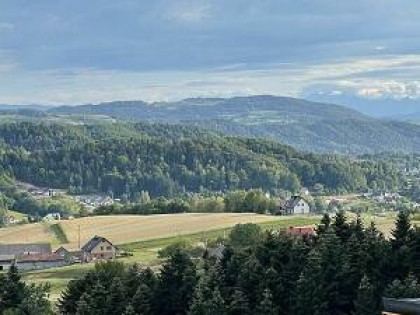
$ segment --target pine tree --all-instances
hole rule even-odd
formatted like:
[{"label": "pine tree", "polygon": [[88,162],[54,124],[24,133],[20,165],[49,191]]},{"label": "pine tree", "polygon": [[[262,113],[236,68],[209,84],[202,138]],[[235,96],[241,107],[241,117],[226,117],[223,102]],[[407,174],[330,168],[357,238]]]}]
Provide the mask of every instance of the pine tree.
[{"label": "pine tree", "polygon": [[152,314],[153,304],[153,293],[151,289],[145,284],[141,284],[137,290],[133,298],[131,303],[132,307],[136,314],[141,315],[147,315]]},{"label": "pine tree", "polygon": [[139,314],[135,312],[134,308],[130,303],[125,309],[123,313],[123,315],[137,315]]},{"label": "pine tree", "polygon": [[182,314],[186,314],[194,293],[194,291],[197,281],[196,268],[186,252],[180,249],[176,249],[171,255],[162,268],[158,282],[158,291],[156,304],[158,313],[162,315]]},{"label": "pine tree", "polygon": [[107,291],[107,295],[106,309],[105,311],[107,315],[119,315],[121,314],[121,310],[126,306],[127,301],[125,293],[125,289],[121,279],[117,278],[116,277],[113,281],[112,285],[110,287]]},{"label": "pine tree", "polygon": [[319,236],[324,233],[330,228],[331,224],[331,219],[328,213],[325,213],[322,218],[319,225],[317,226],[316,231],[318,236]]},{"label": "pine tree", "polygon": [[190,315],[211,315],[216,314],[221,315],[226,314],[226,310],[225,303],[222,297],[218,288],[211,291],[206,287],[205,287],[203,282],[203,285],[199,285],[194,296],[190,309],[188,313]]},{"label": "pine tree", "polygon": [[351,235],[351,232],[349,224],[347,222],[347,218],[345,214],[345,211],[341,210],[336,214],[334,221],[332,225],[334,231],[337,236],[342,242],[346,242]]},{"label": "pine tree", "polygon": [[107,303],[108,293],[106,289],[102,285],[99,281],[92,288],[91,292],[85,292],[82,296],[80,300],[77,304],[77,310],[76,315],[99,315],[106,314],[107,308],[108,307]]},{"label": "pine tree", "polygon": [[407,246],[412,235],[413,231],[410,220],[410,216],[408,212],[406,211],[400,211],[397,218],[396,225],[395,229],[391,233],[393,237],[391,241],[394,250],[397,249],[401,248],[403,246]]},{"label": "pine tree", "polygon": [[21,276],[19,272],[17,266],[13,265],[9,269],[7,273],[3,287],[2,301],[0,301],[0,308],[5,309],[11,308],[15,308],[22,302],[25,297],[27,293],[25,283],[21,280]]},{"label": "pine tree", "polygon": [[247,298],[241,290],[237,289],[234,293],[230,304],[228,308],[228,314],[231,315],[246,315],[251,314],[249,303]]},{"label": "pine tree", "polygon": [[380,301],[375,290],[369,281],[369,280],[366,276],[362,278],[357,294],[357,299],[355,303],[356,315],[378,315],[382,314],[381,309],[381,305]]},{"label": "pine tree", "polygon": [[278,314],[278,312],[273,302],[273,297],[270,290],[266,289],[263,294],[263,298],[260,303],[257,307],[255,313],[257,315],[274,315]]},{"label": "pine tree", "polygon": [[420,278],[420,227],[416,227],[415,231],[412,234],[410,245],[410,270],[419,280]]}]

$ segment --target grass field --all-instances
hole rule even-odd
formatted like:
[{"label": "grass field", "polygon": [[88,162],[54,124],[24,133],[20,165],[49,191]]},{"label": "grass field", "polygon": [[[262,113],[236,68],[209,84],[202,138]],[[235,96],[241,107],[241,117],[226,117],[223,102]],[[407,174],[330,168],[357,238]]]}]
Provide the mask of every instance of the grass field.
[{"label": "grass field", "polygon": [[[71,249],[78,249],[78,231],[80,226],[80,240],[82,245],[95,235],[100,235],[109,238],[114,244],[123,244],[146,240],[169,237],[176,235],[192,234],[198,232],[230,227],[238,223],[244,223],[248,222],[257,223],[261,223],[278,220],[285,220],[285,218],[275,217],[266,215],[225,213],[210,214],[200,213],[188,213],[180,214],[140,216],[136,215],[104,216],[89,217],[65,221],[61,221],[58,226],[51,227],[55,223],[40,223],[17,226],[0,229],[0,242],[9,243],[44,242],[49,242],[53,244],[53,247],[57,247],[61,244],[66,244],[66,248]],[[56,232],[62,230],[64,235]]]}]

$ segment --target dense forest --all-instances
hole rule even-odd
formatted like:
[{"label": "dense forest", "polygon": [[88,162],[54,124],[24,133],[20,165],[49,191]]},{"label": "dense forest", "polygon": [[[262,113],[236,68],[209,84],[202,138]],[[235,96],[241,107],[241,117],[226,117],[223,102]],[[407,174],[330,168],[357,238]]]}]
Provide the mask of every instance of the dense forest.
[{"label": "dense forest", "polygon": [[[332,315],[380,315],[382,310],[382,297],[393,298],[414,298],[420,295],[420,230],[410,224],[409,215],[403,211],[399,213],[391,238],[387,239],[377,230],[374,224],[364,227],[360,217],[349,223],[344,212],[340,212],[333,218],[325,215],[318,226],[316,236],[291,236],[279,231],[263,231],[254,224],[237,225],[231,232],[228,238],[216,240],[206,247],[202,256],[193,255],[191,251],[180,244],[161,250],[162,264],[159,271],[133,266],[126,266],[119,262],[108,262],[100,263],[82,277],[71,281],[59,300],[58,309],[60,314],[94,315],[98,314],[117,315],[151,314],[167,315],[182,314],[197,315],[286,315],[290,314],[303,315],[313,314]],[[0,280],[0,311],[27,309],[29,300],[33,305],[33,315],[48,314],[47,287],[29,288],[19,291],[26,288],[13,268]],[[218,255],[213,248],[222,248]]]},{"label": "dense forest", "polygon": [[281,191],[298,192],[301,187],[320,187],[325,192],[348,192],[363,191],[369,188],[399,188],[402,184],[402,178],[398,170],[386,163],[366,160],[362,161],[352,160],[334,155],[321,155],[301,153],[290,147],[266,140],[229,137],[205,131],[192,126],[163,124],[113,124],[82,126],[30,123],[0,124],[0,171],[19,180],[41,186],[68,189],[71,193],[102,192],[118,197],[133,199],[142,191],[147,191],[152,197],[184,195],[193,192],[223,192],[233,190],[261,189],[275,194]]},{"label": "dense forest", "polygon": [[99,115],[110,117],[119,121],[141,122],[142,121],[192,124],[212,130],[223,132],[230,135],[271,139],[309,152],[352,154],[390,152],[418,152],[420,148],[420,126],[405,122],[375,119],[343,106],[317,102],[312,102],[301,99],[263,95],[245,97],[221,98],[192,98],[174,102],[147,103],[140,101],[112,102],[95,105],[63,106],[50,109],[47,113],[54,115],[93,117]]}]

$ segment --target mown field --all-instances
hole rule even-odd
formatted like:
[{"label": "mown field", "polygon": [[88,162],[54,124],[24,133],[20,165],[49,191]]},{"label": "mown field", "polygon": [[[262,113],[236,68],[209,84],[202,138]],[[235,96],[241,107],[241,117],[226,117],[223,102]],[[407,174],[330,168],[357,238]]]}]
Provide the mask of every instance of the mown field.
[{"label": "mown field", "polygon": [[239,223],[262,223],[272,221],[283,221],[288,219],[273,216],[241,213],[218,213],[214,214],[206,213],[187,213],[183,214],[155,215],[146,216],[134,215],[106,216],[97,216],[57,222],[47,222],[32,224],[21,225],[0,229],[0,242],[7,243],[50,242],[55,248],[62,244],[67,248],[73,250],[78,249],[78,236],[80,227],[80,240],[82,245],[95,235],[107,237],[110,241],[116,244],[125,244],[140,241],[189,234],[217,229],[227,228]]}]

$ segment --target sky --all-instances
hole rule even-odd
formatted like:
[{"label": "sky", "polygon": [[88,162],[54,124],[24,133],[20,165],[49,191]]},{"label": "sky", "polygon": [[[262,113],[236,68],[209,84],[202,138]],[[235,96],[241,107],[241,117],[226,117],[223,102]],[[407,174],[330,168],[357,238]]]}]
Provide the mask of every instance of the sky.
[{"label": "sky", "polygon": [[311,98],[357,99],[377,101],[381,99],[420,101],[420,0],[412,0],[218,0],[0,0],[0,103],[15,104],[67,104],[98,103],[103,101],[140,99],[147,101],[177,100],[188,97],[227,97],[239,95],[266,94]]}]

